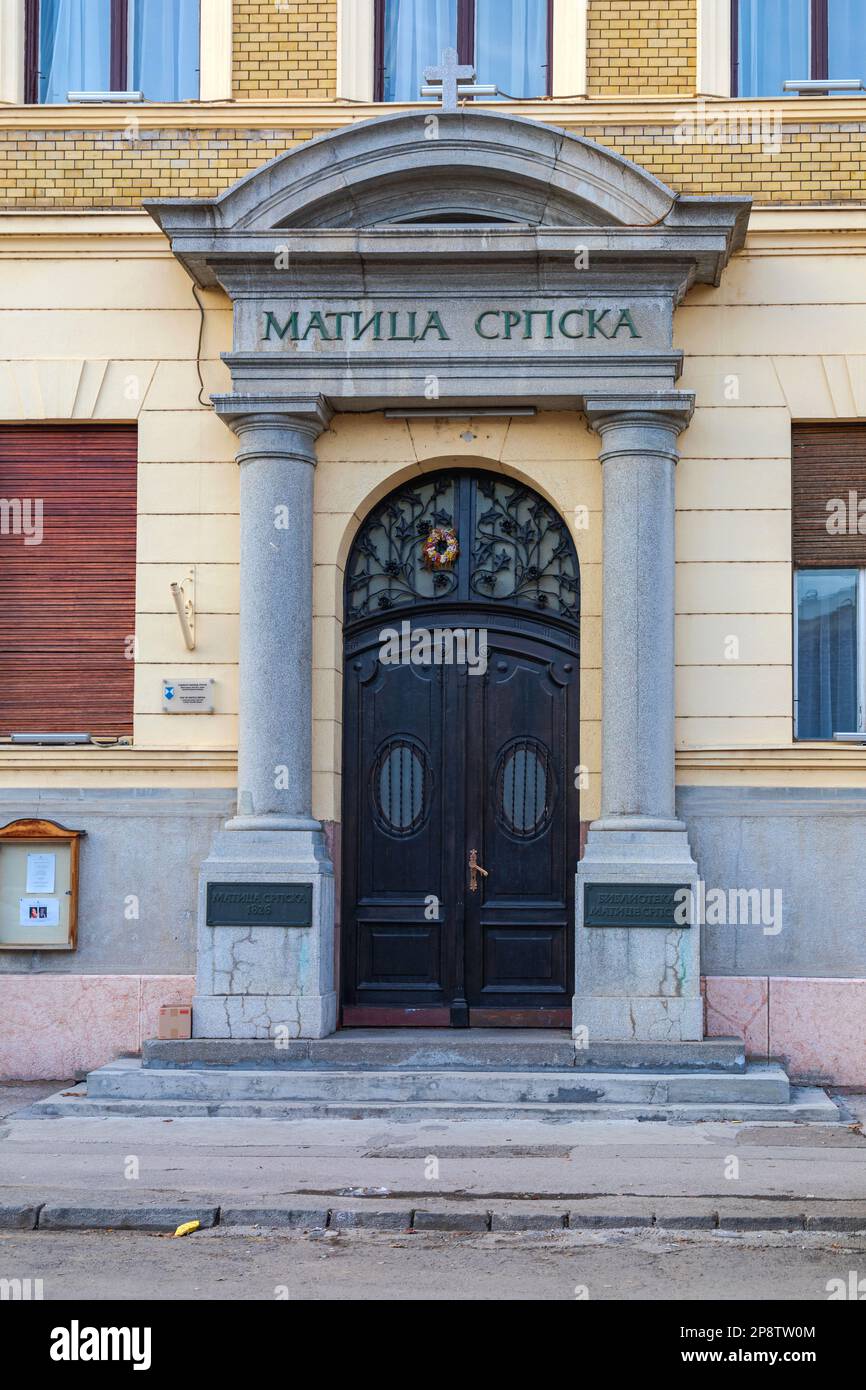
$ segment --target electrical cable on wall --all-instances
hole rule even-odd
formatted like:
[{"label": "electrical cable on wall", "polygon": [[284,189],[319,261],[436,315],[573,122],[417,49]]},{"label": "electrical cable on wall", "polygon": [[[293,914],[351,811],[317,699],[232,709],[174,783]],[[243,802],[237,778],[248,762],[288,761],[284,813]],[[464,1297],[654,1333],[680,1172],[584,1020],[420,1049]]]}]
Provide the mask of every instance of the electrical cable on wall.
[{"label": "electrical cable on wall", "polygon": [[198,398],[200,404],[212,408],[211,401],[204,396],[205,390],[201,366],[201,357],[205,319],[205,310],[199,295],[197,286],[193,283],[192,288],[200,313],[200,321],[196,357],[196,367],[200,386]]}]

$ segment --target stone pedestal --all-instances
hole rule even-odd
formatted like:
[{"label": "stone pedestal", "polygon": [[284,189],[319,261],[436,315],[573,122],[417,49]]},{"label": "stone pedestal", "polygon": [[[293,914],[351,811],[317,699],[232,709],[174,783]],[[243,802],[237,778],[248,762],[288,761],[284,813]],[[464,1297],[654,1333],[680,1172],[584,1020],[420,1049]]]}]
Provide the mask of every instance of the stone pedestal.
[{"label": "stone pedestal", "polygon": [[[312,816],[312,554],[315,441],[330,416],[320,399],[275,401],[233,395],[214,399],[217,409],[239,436],[238,462],[241,469],[240,705],[237,813],[217,836],[200,874],[197,939],[197,980],[193,1006],[193,1036],[204,1038],[321,1038],[335,1031],[333,869],[326,851],[322,827]],[[306,926],[207,925],[207,888],[212,882],[256,885],[311,885],[312,921]]]},{"label": "stone pedestal", "polygon": [[699,925],[670,928],[647,926],[585,926],[584,894],[587,884],[677,885],[694,891],[698,870],[690,851],[686,828],[675,816],[674,713],[674,544],[676,437],[690,417],[694,400],[685,393],[670,392],[621,399],[600,397],[587,400],[587,418],[602,437],[600,456],[604,472],[602,815],[591,827],[577,874],[575,1036],[587,1028],[589,1045],[601,1040],[698,1040],[703,1037]]},{"label": "stone pedestal", "polygon": [[[334,877],[320,831],[238,831],[226,830],[217,835],[208,859],[202,866],[199,883],[196,992],[193,1002],[194,1036],[201,1038],[273,1039],[280,1043],[292,1038],[324,1038],[336,1029],[337,1003],[334,987]],[[312,884],[312,919],[310,927],[214,927],[206,925],[207,885],[211,883]]]},{"label": "stone pedestal", "polygon": [[700,1040],[703,1036],[703,1006],[700,988],[700,928],[697,924],[669,930],[655,927],[585,927],[584,922],[584,889],[587,884],[604,883],[643,885],[677,884],[696,892],[697,872],[685,831],[619,831],[591,829],[577,878],[576,990],[573,1013],[575,1037],[586,1037],[579,1030],[586,1028],[590,1047],[601,1040],[670,1041]]}]

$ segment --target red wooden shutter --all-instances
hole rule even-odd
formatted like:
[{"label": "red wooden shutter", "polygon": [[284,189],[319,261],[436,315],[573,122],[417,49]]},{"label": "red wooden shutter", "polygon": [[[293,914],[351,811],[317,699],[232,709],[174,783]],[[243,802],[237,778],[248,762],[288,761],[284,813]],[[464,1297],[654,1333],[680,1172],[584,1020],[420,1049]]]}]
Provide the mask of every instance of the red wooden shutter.
[{"label": "red wooden shutter", "polygon": [[[132,735],[134,662],[126,653],[135,618],[136,495],[137,432],[135,427],[73,424],[56,426],[0,426],[0,733],[76,731],[109,737]],[[42,543],[26,544],[23,534],[13,534],[18,504],[26,523],[28,498],[32,525],[36,499],[43,499]]]},{"label": "red wooden shutter", "polygon": [[[866,500],[866,426],[858,424],[794,425],[792,438],[793,482],[792,493],[792,546],[794,563],[803,566],[826,567],[845,567],[866,565],[866,534],[859,534],[858,500]],[[838,504],[843,503],[846,521],[845,531],[838,534],[828,528],[828,504]]]}]

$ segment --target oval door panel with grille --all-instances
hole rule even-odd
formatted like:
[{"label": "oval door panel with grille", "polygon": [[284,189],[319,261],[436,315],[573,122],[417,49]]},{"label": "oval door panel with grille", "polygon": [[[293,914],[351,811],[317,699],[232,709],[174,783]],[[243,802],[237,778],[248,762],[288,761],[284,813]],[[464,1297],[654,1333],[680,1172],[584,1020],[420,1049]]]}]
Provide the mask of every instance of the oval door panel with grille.
[{"label": "oval door panel with grille", "polygon": [[430,771],[425,751],[416,741],[405,738],[395,738],[384,744],[379,750],[374,763],[371,789],[375,814],[380,827],[391,835],[403,838],[415,834],[425,822],[430,802]]},{"label": "oval door panel with grille", "polygon": [[496,814],[500,824],[509,834],[523,841],[543,833],[549,823],[555,798],[554,774],[549,750],[538,739],[524,738],[514,740],[502,750],[498,759],[494,778]]}]

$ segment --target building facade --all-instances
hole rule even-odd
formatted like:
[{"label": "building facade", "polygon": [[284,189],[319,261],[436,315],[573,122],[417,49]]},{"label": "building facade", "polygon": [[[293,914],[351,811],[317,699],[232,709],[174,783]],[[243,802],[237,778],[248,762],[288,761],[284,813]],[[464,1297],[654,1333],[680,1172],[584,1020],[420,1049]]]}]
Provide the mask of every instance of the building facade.
[{"label": "building facade", "polygon": [[[160,1005],[192,1002],[196,1037],[323,1037],[339,1026],[568,1026],[611,1041],[741,1035],[752,1058],[783,1057],[793,1077],[854,1085],[866,1080],[866,926],[859,888],[866,815],[866,196],[864,159],[866,39],[844,5],[582,0],[416,0],[3,1],[0,40],[0,499],[0,799],[9,840],[0,840],[0,1075],[25,1079],[74,1075],[153,1038]],[[425,72],[450,48],[497,95],[419,98]],[[68,886],[50,824],[81,833]]]}]

